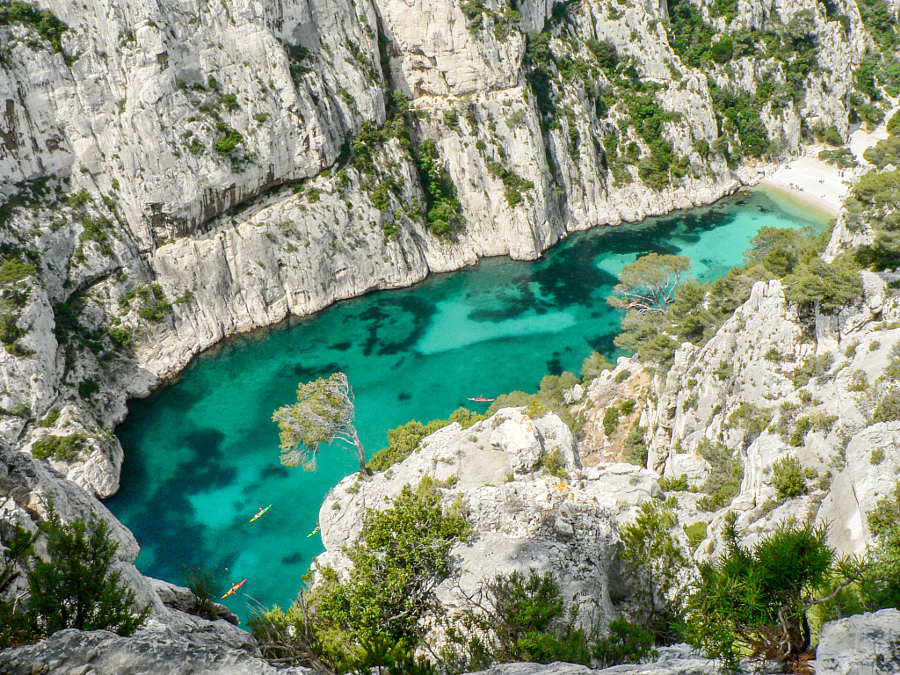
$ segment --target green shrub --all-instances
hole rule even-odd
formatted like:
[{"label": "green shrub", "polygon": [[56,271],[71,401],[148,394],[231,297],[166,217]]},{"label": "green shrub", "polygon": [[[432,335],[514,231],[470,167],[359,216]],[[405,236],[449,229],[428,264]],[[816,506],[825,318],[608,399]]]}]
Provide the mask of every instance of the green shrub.
[{"label": "green shrub", "polygon": [[596,642],[592,650],[594,658],[599,662],[599,667],[605,668],[620,664],[639,663],[655,658],[658,654],[653,647],[654,643],[653,636],[650,632],[624,618],[619,618],[610,622],[608,634]]},{"label": "green shrub", "polygon": [[25,279],[34,274],[36,270],[34,265],[21,259],[17,253],[4,258],[0,267],[0,285],[4,286],[15,284]]},{"label": "green shrub", "polygon": [[807,494],[808,488],[805,475],[798,459],[792,456],[787,456],[773,463],[773,486],[777,490],[779,498],[783,500]]},{"label": "green shrub", "polygon": [[603,425],[605,434],[610,437],[614,434],[618,427],[620,412],[619,408],[614,406],[606,409],[603,419]]},{"label": "green shrub", "polygon": [[741,402],[728,418],[727,425],[732,428],[742,428],[745,432],[744,443],[747,448],[768,426],[772,418],[773,413],[771,409],[763,409],[746,402]]},{"label": "green shrub", "polygon": [[695,646],[703,648],[709,658],[721,659],[723,668],[729,672],[740,672],[740,657],[750,657],[757,660],[770,659],[785,663],[785,672],[793,664],[797,664],[810,643],[807,615],[814,600],[833,573],[834,552],[826,544],[827,530],[825,526],[786,526],[763,538],[750,550],[741,545],[735,525],[736,515],[731,513],[724,532],[726,552],[713,562],[701,566],[699,582],[688,603],[687,636]]},{"label": "green shrub", "polygon": [[[87,521],[80,519],[67,523],[62,522],[50,503],[49,519],[40,524],[40,533],[46,537],[46,559],[35,556],[29,539],[27,547],[16,554],[25,564],[30,596],[24,609],[0,602],[0,619],[6,614],[20,631],[26,621],[32,637],[48,636],[67,627],[86,631],[109,630],[125,636],[130,635],[141,626],[151,611],[150,605],[136,614],[133,609],[136,595],[124,583],[120,571],[113,571],[118,543],[112,538],[110,525],[92,515]],[[5,629],[9,624],[5,620],[0,623],[0,647],[8,646],[10,635]]]},{"label": "green shrub", "polygon": [[340,577],[330,566],[319,569],[320,578],[307,598],[315,613],[318,623],[315,629],[322,640],[323,656],[333,664],[338,664],[365,642],[380,638],[396,643],[401,641],[413,648],[419,644],[424,628],[419,620],[434,604],[434,587],[449,575],[452,567],[450,549],[469,533],[469,524],[456,508],[445,509],[436,490],[424,481],[416,490],[406,485],[389,508],[383,511],[367,510],[360,540],[344,548],[353,565],[347,577]]},{"label": "green shrub", "polygon": [[183,573],[184,580],[194,597],[194,603],[188,612],[210,620],[216,620],[220,615],[220,609],[216,606],[225,585],[225,572],[217,567],[207,568],[193,566],[184,568]]},{"label": "green shrub", "polygon": [[885,456],[884,450],[881,448],[877,448],[871,452],[870,457],[870,465],[877,465],[881,464],[884,460]]},{"label": "green shrub", "polygon": [[564,478],[568,476],[565,461],[559,449],[557,448],[546,454],[541,460],[541,467],[547,471],[552,476],[560,478]]},{"label": "green shrub", "polygon": [[735,453],[722,444],[713,443],[704,438],[697,446],[697,453],[711,464],[711,471],[701,487],[706,496],[698,501],[698,507],[707,511],[714,511],[730,504],[732,500],[740,491],[740,487],[743,476],[743,466],[740,459],[735,457]]},{"label": "green shrub", "polygon": [[670,530],[678,524],[674,509],[674,500],[664,503],[654,500],[647,500],[641,504],[635,521],[621,528],[620,533],[623,544],[623,558],[636,577],[637,585],[636,596],[642,609],[639,623],[653,633],[657,639],[667,640],[673,638],[673,628],[679,619],[679,604],[676,598],[680,590],[681,581],[679,576],[687,564],[687,560]]},{"label": "green shrub", "polygon": [[850,381],[847,387],[848,391],[857,392],[865,392],[869,387],[868,377],[864,371],[857,369],[851,374]]},{"label": "green shrub", "polygon": [[796,389],[805,386],[806,386],[813,377],[823,377],[833,365],[833,358],[830,352],[818,357],[814,355],[804,360],[802,364],[795,369],[792,375],[792,381]]},{"label": "green shrub", "polygon": [[689,486],[686,474],[683,474],[675,478],[668,478],[664,477],[659,480],[659,486],[664,492],[675,491],[685,491],[689,490]]},{"label": "green shrub", "polygon": [[127,349],[132,346],[133,338],[133,333],[130,328],[122,326],[113,326],[108,328],[107,333],[112,341],[118,348]]},{"label": "green shrub", "polygon": [[374,453],[367,463],[367,467],[372,471],[384,471],[394,465],[403,461],[418,449],[420,443],[423,439],[441,428],[451,424],[451,420],[434,420],[425,425],[415,420],[388,431],[388,447]]},{"label": "green shrub", "polygon": [[586,383],[596,378],[604,371],[609,370],[613,370],[615,366],[609,363],[604,355],[594,351],[591,355],[585,358],[582,364],[581,373],[582,380]]},{"label": "green shrub", "polygon": [[417,148],[419,173],[427,199],[426,221],[431,231],[438,235],[446,236],[465,227],[465,220],[456,193],[456,189],[446,168],[440,158],[434,140],[426,139]]},{"label": "green shrub", "polygon": [[900,607],[900,483],[899,481],[892,496],[886,496],[881,498],[867,516],[867,523],[875,541],[869,552],[869,564],[860,581],[860,593],[862,609],[870,611],[891,607]]},{"label": "green shrub", "polygon": [[47,436],[34,442],[32,446],[32,454],[35,458],[44,459],[51,457],[64,461],[72,461],[76,459],[79,453],[84,449],[87,438],[84,433],[78,432],[64,436]]},{"label": "green shrub", "polygon": [[632,372],[626,369],[622,371],[616,376],[614,380],[616,384],[620,384],[627,380],[631,376]]},{"label": "green shrub", "polygon": [[214,150],[221,155],[230,155],[236,147],[243,142],[243,136],[236,130],[235,130],[226,126],[221,130],[225,133],[225,137],[216,141],[214,145]]},{"label": "green shrub", "polygon": [[690,525],[684,525],[683,529],[694,552],[707,537],[707,521],[699,521]]},{"label": "green shrub", "polygon": [[56,423],[60,415],[60,411],[57,409],[49,412],[37,425],[40,428],[49,428],[55,426]]},{"label": "green shrub", "polygon": [[646,468],[648,457],[648,448],[645,439],[646,428],[639,426],[639,419],[635,421],[628,436],[625,440],[625,458],[627,462]]},{"label": "green shrub", "polygon": [[890,387],[878,403],[872,415],[872,419],[873,423],[894,421],[900,420],[900,389],[894,387]]},{"label": "green shrub", "polygon": [[37,31],[42,38],[50,42],[54,52],[63,53],[61,39],[64,33],[68,30],[68,26],[48,10],[41,10],[28,3],[14,0],[4,7],[0,7],[0,26],[15,23],[20,23],[28,26]]},{"label": "green shrub", "polygon": [[441,653],[443,668],[450,672],[463,672],[486,667],[495,662],[526,661],[544,663],[559,661],[589,665],[591,658],[591,635],[576,623],[574,607],[566,608],[557,582],[552,572],[541,574],[532,569],[526,574],[516,571],[506,574],[498,574],[482,585],[478,595],[480,600],[470,599],[470,607],[458,619],[447,622],[448,643]]}]

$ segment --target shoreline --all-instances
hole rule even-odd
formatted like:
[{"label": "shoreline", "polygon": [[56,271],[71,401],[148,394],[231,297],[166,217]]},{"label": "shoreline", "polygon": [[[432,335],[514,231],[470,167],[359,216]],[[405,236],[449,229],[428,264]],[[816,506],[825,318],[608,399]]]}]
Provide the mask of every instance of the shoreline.
[{"label": "shoreline", "polygon": [[769,177],[760,180],[759,184],[750,189],[756,189],[764,192],[789,209],[795,209],[807,214],[811,214],[826,221],[835,219],[839,215],[840,210],[816,195],[798,191],[784,184]]}]

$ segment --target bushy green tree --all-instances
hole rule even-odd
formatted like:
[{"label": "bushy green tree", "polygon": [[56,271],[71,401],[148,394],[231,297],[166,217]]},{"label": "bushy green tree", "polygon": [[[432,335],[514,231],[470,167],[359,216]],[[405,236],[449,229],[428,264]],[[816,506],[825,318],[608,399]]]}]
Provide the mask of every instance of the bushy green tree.
[{"label": "bushy green tree", "polygon": [[23,572],[28,580],[29,596],[24,602],[0,602],[0,648],[33,642],[65,628],[88,630],[104,629],[130,636],[143,622],[151,611],[149,606],[138,612],[134,610],[135,596],[123,581],[120,572],[113,570],[118,544],[112,539],[109,524],[92,516],[87,521],[80,519],[64,524],[51,505],[48,519],[40,525],[40,534],[46,537],[47,559],[35,555],[33,545],[39,533],[29,533],[17,525],[2,554],[2,569],[0,573],[0,592],[4,591]]},{"label": "bushy green tree", "polygon": [[836,260],[829,265],[816,256],[806,262],[784,280],[785,298],[806,308],[818,307],[823,312],[833,312],[860,298],[862,294],[862,282],[857,268],[853,266],[846,260]]},{"label": "bushy green tree", "polygon": [[348,577],[342,578],[330,567],[321,568],[316,584],[286,613],[277,608],[254,619],[254,631],[262,637],[269,655],[286,654],[293,661],[310,665],[315,658],[334,668],[343,663],[352,663],[363,654],[363,645],[376,640],[387,640],[414,650],[419,644],[423,631],[421,619],[436,608],[434,589],[452,571],[451,548],[469,533],[469,525],[457,507],[443,508],[439,492],[430,481],[424,480],[416,490],[406,485],[387,510],[367,510],[360,540],[344,549],[352,564]]},{"label": "bushy green tree", "polygon": [[724,532],[726,552],[714,562],[700,566],[700,579],[688,602],[687,633],[695,646],[703,648],[709,657],[721,659],[726,671],[739,671],[741,655],[785,663],[796,662],[810,644],[810,629],[807,617],[810,607],[824,599],[822,592],[834,575],[835,552],[826,544],[827,531],[825,525],[786,525],[759,540],[751,549],[741,544],[734,513],[729,513]]},{"label": "bushy green tree", "polygon": [[779,498],[783,500],[807,494],[808,488],[802,466],[796,457],[788,456],[776,461],[773,465],[773,485],[778,492]]},{"label": "bushy green tree", "polygon": [[687,566],[687,560],[676,538],[672,533],[678,521],[674,511],[675,499],[665,502],[650,499],[642,503],[635,521],[623,527],[620,532],[623,545],[623,557],[634,573],[637,581],[637,594],[644,613],[640,618],[642,625],[652,631],[660,641],[667,642],[673,639],[673,627],[680,619],[680,596],[683,590],[681,576]]},{"label": "bushy green tree", "polygon": [[113,569],[119,544],[111,537],[110,527],[105,521],[92,516],[87,520],[75,520],[69,523],[63,523],[56,512],[51,510],[48,519],[40,525],[47,542],[47,560],[33,557],[27,576],[30,596],[28,608],[36,624],[45,636],[66,628],[76,628],[82,630],[109,630],[122,635],[130,635],[142,624],[151,611],[149,606],[138,612],[134,612],[135,596],[122,579],[121,573]]},{"label": "bushy green tree", "polygon": [[614,293],[609,300],[610,304],[617,307],[628,308],[643,314],[665,314],[673,300],[678,286],[690,268],[690,260],[684,256],[660,255],[656,253],[649,253],[623,268],[619,275],[619,282],[614,288]]}]

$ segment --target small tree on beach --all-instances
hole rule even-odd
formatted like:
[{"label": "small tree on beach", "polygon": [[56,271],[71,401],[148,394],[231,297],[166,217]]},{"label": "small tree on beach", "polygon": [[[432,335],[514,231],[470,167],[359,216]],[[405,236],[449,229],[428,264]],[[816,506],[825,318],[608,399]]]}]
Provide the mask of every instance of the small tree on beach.
[{"label": "small tree on beach", "polygon": [[614,294],[608,301],[611,305],[622,308],[632,309],[641,314],[665,314],[674,298],[677,287],[690,268],[690,259],[684,256],[660,255],[656,253],[650,253],[625,266],[619,275],[619,283],[614,288]]},{"label": "small tree on beach", "polygon": [[371,475],[366,466],[364,449],[353,424],[355,413],[354,396],[346,375],[342,372],[298,386],[296,403],[284,406],[275,411],[272,420],[278,423],[280,433],[281,463],[286,466],[301,466],[308,471],[315,471],[316,459],[321,444],[342,441],[354,451],[359,461],[361,474],[365,476]]}]

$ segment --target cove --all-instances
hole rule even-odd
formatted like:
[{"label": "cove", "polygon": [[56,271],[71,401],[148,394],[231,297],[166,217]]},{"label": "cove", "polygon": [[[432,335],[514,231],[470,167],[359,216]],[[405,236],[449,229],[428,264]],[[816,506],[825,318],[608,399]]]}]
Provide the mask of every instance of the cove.
[{"label": "cove", "polygon": [[[270,416],[277,407],[295,401],[297,384],[340,370],[346,372],[356,395],[357,429],[369,454],[386,445],[386,431],[410,420],[445,418],[462,404],[481,412],[488,405],[468,402],[466,397],[491,397],[514,390],[535,391],[545,373],[579,372],[582,360],[594,349],[611,358],[618,355],[613,343],[622,315],[605,303],[622,267],[649,252],[690,256],[693,276],[702,282],[718,278],[739,263],[760,226],[822,228],[825,220],[756,190],[695,210],[618,228],[600,228],[574,235],[534,262],[515,262],[503,257],[483,260],[474,268],[431,277],[409,289],[379,292],[337,304],[310,317],[290,320],[282,326],[230,339],[200,356],[177,379],[148,398],[131,402],[129,416],[116,431],[125,451],[120,493],[106,503],[115,515],[134,532],[142,548],[136,564],[143,573],[183,585],[185,566],[220,567],[228,581],[248,580],[241,593],[224,601],[245,620],[255,606],[289,605],[303,583],[301,577],[323,547],[318,536],[311,537],[324,496],[333,485],[358,467],[354,455],[340,447],[323,448],[316,473],[280,466],[277,429]],[[254,523],[248,522],[258,507],[272,505],[271,511]]]}]

